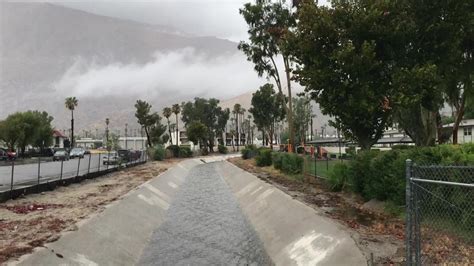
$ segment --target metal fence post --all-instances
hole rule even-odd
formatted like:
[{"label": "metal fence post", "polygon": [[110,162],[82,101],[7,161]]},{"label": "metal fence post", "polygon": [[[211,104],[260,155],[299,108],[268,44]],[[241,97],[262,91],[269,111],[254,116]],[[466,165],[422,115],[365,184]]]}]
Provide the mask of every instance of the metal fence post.
[{"label": "metal fence post", "polygon": [[314,155],[314,174],[316,178],[317,176],[317,152],[315,152]]},{"label": "metal fence post", "polygon": [[38,167],[37,182],[37,187],[39,193],[40,178],[40,170],[41,162],[41,158],[39,155],[38,160]]},{"label": "metal fence post", "polygon": [[80,165],[81,157],[78,157],[78,164],[76,177],[80,176],[79,175],[80,169]]},{"label": "metal fence post", "polygon": [[92,154],[89,154],[88,167],[87,175],[91,174],[90,173],[90,167]]},{"label": "metal fence post", "polygon": [[327,153],[326,155],[326,169],[328,172],[329,168],[329,157]]},{"label": "metal fence post", "polygon": [[100,172],[100,168],[101,164],[100,160],[101,158],[101,153],[97,154],[99,155],[98,165],[98,169],[97,172]]},{"label": "metal fence post", "polygon": [[107,156],[108,162],[107,163],[106,170],[110,169],[109,168],[110,158],[110,151],[107,152]]},{"label": "metal fence post", "polygon": [[411,194],[412,192],[412,205],[414,213],[414,233],[413,231],[414,237],[415,265],[421,265],[421,259],[420,255],[421,251],[421,237],[420,224],[421,222],[420,211],[419,196],[418,189],[412,185],[411,190],[412,188]]},{"label": "metal fence post", "polygon": [[11,175],[11,191],[10,189],[11,195],[12,200],[13,198],[13,191],[14,175],[14,160],[12,160],[12,164]]},{"label": "metal fence post", "polygon": [[60,176],[60,180],[62,180],[63,174],[63,165],[64,161],[65,160],[61,159],[61,169]]},{"label": "metal fence post", "polygon": [[412,162],[409,158],[406,161],[406,218],[405,232],[406,250],[406,265],[412,265],[412,245],[411,247],[412,234],[411,230],[412,230],[412,206],[411,183],[411,172]]}]

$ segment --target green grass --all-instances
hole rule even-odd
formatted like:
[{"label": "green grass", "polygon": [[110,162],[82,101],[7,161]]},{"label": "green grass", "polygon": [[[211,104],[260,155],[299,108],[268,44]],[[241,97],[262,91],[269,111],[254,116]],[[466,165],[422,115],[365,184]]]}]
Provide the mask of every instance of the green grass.
[{"label": "green grass", "polygon": [[307,156],[306,159],[304,173],[305,171],[305,174],[313,175],[317,174],[315,175],[322,177],[328,177],[329,172],[333,169],[334,165],[342,161],[338,159],[322,160],[317,160],[315,164],[314,158]]}]

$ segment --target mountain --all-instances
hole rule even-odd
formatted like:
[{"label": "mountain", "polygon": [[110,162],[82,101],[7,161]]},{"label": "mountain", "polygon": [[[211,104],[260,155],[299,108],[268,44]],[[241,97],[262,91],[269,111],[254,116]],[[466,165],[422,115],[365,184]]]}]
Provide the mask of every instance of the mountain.
[{"label": "mountain", "polygon": [[[0,120],[15,111],[36,110],[45,110],[54,117],[53,125],[59,129],[69,129],[70,113],[64,108],[64,98],[75,95],[80,101],[75,113],[75,122],[79,135],[84,130],[101,133],[105,131],[105,119],[109,117],[111,130],[123,133],[126,123],[130,131],[136,131],[139,127],[134,116],[134,105],[137,99],[148,100],[153,106],[153,110],[161,113],[162,107],[199,97],[211,97],[221,99],[222,106],[232,108],[235,103],[239,103],[248,110],[250,106],[252,92],[266,81],[258,78],[251,65],[237,48],[237,43],[213,37],[201,37],[189,34],[170,25],[152,25],[93,14],[47,3],[0,2]],[[315,127],[328,122],[316,108],[318,116]]]},{"label": "mountain", "polygon": [[[135,95],[128,92],[119,92],[102,96],[81,94],[80,88],[75,90],[62,89],[55,85],[69,70],[80,62],[83,71],[90,66],[96,67],[114,65],[124,66],[135,65],[142,66],[156,59],[154,55],[158,52],[167,53],[183,49],[193,49],[193,54],[199,54],[201,60],[211,60],[236,53],[236,43],[212,37],[198,37],[185,34],[168,26],[149,25],[126,20],[96,15],[47,3],[18,3],[0,2],[0,119],[15,111],[34,109],[46,110],[55,117],[54,124],[61,129],[69,127],[69,114],[64,107],[64,98],[73,94],[80,94],[79,105],[76,115],[77,128],[103,128],[105,117],[110,117],[112,127],[123,128],[125,123],[134,124],[133,106],[136,99],[141,98],[148,100],[157,108],[161,109],[165,103],[180,102],[202,94],[192,92],[182,95],[165,88],[154,96],[143,93]],[[102,89],[96,90],[99,94]]]}]

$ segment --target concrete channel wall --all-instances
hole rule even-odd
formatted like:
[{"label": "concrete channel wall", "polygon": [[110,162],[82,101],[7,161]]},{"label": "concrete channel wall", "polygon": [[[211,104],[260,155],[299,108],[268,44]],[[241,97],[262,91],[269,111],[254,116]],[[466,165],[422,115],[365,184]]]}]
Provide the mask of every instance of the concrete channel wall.
[{"label": "concrete channel wall", "polygon": [[284,192],[231,164],[226,161],[218,166],[220,172],[234,193],[244,213],[251,222],[263,243],[268,254],[276,265],[367,265],[366,259],[349,234],[336,222],[323,216],[319,212],[292,198]]},{"label": "concrete channel wall", "polygon": [[191,159],[182,162],[127,194],[124,198],[109,205],[104,211],[81,223],[77,231],[66,233],[57,241],[46,245],[46,248],[37,248],[33,254],[21,257],[19,261],[10,263],[10,265],[131,265],[137,264],[144,249],[153,231],[163,222],[165,215],[174,195],[179,188],[188,172],[196,165],[204,163],[197,159]]},{"label": "concrete channel wall", "polygon": [[223,160],[224,156],[202,159],[191,159],[183,161],[160,175],[130,192],[122,199],[108,206],[106,210],[81,223],[78,231],[66,233],[57,241],[46,245],[46,248],[38,248],[33,254],[24,256],[10,265],[136,265],[153,232],[163,223],[166,212],[188,173],[197,165],[205,163],[212,163],[228,185],[238,201],[243,212],[261,239],[268,254],[276,265],[366,265],[366,260],[349,234],[336,223],[320,215],[313,209],[293,199],[288,195],[248,173]]}]

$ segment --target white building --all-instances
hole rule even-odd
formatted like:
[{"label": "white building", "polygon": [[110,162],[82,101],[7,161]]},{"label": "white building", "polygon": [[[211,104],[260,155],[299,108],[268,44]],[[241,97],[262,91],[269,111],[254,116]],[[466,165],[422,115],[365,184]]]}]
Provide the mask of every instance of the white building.
[{"label": "white building", "polygon": [[78,138],[75,142],[76,147],[81,147],[85,149],[93,149],[104,146],[103,145],[103,140],[101,139],[83,138],[79,139]]},{"label": "white building", "polygon": [[68,139],[66,135],[62,132],[60,130],[54,129],[53,132],[52,137],[53,135],[53,146],[56,148],[64,148],[64,142],[67,138]]},{"label": "white building", "polygon": [[119,137],[118,142],[119,147],[123,149],[136,150],[142,150],[146,149],[147,145],[147,138],[145,137]]},{"label": "white building", "polygon": [[[458,134],[457,132],[458,142],[460,144],[466,143],[470,143],[474,142],[473,132],[474,130],[474,119],[465,119],[467,120],[462,120],[460,124],[459,125]],[[455,123],[453,123],[443,126],[445,128],[452,128],[454,124]],[[452,135],[450,139],[451,141],[452,144]]]}]

